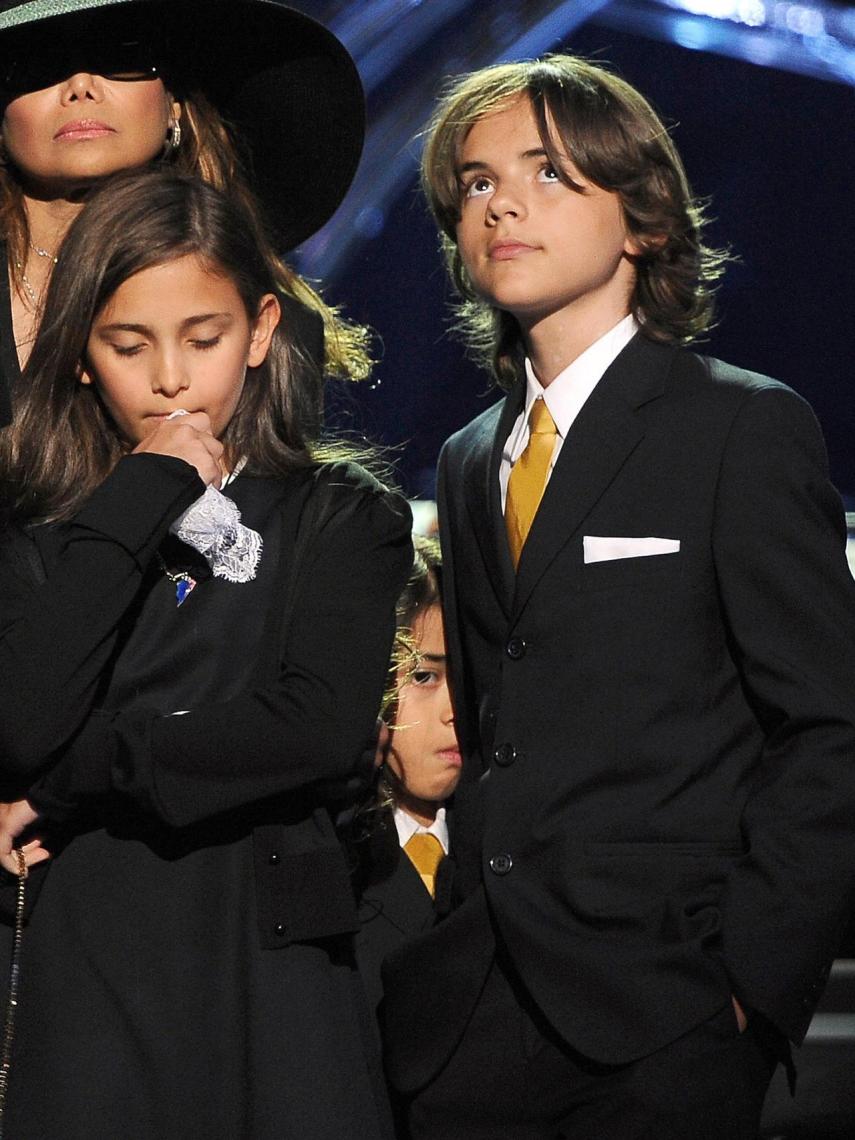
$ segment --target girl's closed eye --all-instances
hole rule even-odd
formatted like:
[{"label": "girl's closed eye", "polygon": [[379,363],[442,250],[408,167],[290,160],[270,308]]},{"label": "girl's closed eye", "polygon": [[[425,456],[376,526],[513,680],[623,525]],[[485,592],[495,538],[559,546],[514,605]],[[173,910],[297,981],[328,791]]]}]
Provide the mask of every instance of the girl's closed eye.
[{"label": "girl's closed eye", "polygon": [[146,346],[145,342],[141,342],[131,345],[122,345],[113,343],[111,346],[117,355],[123,357],[131,357],[140,353]]},{"label": "girl's closed eye", "polygon": [[211,349],[220,344],[222,337],[220,333],[207,339],[194,339],[190,341],[194,348],[201,351]]}]

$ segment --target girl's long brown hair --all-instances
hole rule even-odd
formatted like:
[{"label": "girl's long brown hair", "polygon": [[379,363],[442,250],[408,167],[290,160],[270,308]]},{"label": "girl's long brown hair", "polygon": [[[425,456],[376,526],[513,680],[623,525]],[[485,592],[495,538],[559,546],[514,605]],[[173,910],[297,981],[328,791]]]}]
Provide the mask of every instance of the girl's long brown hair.
[{"label": "girl's long brown hair", "polygon": [[[259,241],[253,212],[237,199],[200,180],[167,170],[119,174],[96,189],[66,234],[47,292],[40,329],[15,397],[15,420],[0,436],[0,485],[8,514],[16,521],[55,521],[70,517],[107,475],[126,448],[94,388],[78,381],[92,322],[124,281],[144,270],[191,254],[235,284],[249,318],[254,321],[262,297],[276,289],[275,275]],[[315,399],[316,382],[289,342],[284,324],[279,324],[265,363],[249,371],[238,408],[222,437],[230,463],[244,456],[248,473],[277,475],[312,462],[312,446],[304,431]]]}]

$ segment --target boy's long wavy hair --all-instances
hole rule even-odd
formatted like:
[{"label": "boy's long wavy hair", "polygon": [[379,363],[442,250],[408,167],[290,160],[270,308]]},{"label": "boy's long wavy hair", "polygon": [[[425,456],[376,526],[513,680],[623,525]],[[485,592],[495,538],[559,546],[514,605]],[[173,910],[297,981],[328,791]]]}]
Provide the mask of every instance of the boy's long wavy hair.
[{"label": "boy's long wavy hair", "polygon": [[[166,82],[182,105],[181,144],[177,151],[171,151],[160,161],[180,173],[198,176],[216,188],[231,195],[254,216],[255,232],[279,290],[293,297],[319,314],[325,325],[325,370],[330,376],[357,381],[366,379],[371,371],[370,332],[363,326],[344,320],[338,309],[327,304],[319,294],[278,256],[262,220],[263,210],[248,182],[228,125],[201,90],[182,91],[180,82]],[[30,235],[22,185],[14,165],[0,165],[0,233],[7,244],[9,271],[19,293],[23,290],[20,267],[25,265]],[[318,375],[316,423],[320,420],[323,378]]]},{"label": "boy's long wavy hair", "polygon": [[[47,291],[41,325],[15,398],[15,422],[0,435],[0,483],[8,515],[17,522],[56,521],[71,517],[128,449],[97,394],[97,388],[78,381],[92,323],[124,281],[144,270],[190,255],[234,283],[251,321],[255,319],[263,295],[275,291],[276,281],[258,236],[254,213],[232,195],[227,195],[198,179],[167,170],[118,174],[94,191],[66,235]],[[284,323],[279,324],[264,364],[249,369],[237,410],[222,437],[229,464],[245,456],[247,472],[265,475],[288,472],[313,462],[313,447],[306,435],[307,409],[314,402],[314,380],[292,350]]]},{"label": "boy's long wavy hair", "polygon": [[660,343],[690,343],[710,328],[713,318],[713,284],[721,275],[730,254],[703,244],[704,219],[702,204],[692,197],[683,165],[665,126],[647,101],[630,85],[601,67],[569,55],[552,55],[541,60],[495,65],[461,78],[450,87],[430,123],[422,163],[422,185],[441,233],[441,242],[448,269],[461,298],[456,306],[457,326],[477,358],[493,372],[502,388],[510,388],[522,370],[523,349],[520,326],[512,315],[493,306],[477,294],[463,264],[455,237],[461,207],[461,185],[458,173],[460,148],[474,123],[523,97],[530,102],[546,154],[564,184],[584,194],[562,166],[564,151],[586,179],[620,196],[628,233],[635,238],[640,251],[635,258],[637,276],[631,307],[645,336]]}]

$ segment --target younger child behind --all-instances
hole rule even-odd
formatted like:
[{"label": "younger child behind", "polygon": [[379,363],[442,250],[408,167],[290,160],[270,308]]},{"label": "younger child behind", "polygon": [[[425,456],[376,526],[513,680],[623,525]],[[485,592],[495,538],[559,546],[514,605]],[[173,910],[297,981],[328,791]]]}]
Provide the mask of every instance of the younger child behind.
[{"label": "younger child behind", "polygon": [[382,996],[380,969],[384,957],[408,937],[428,928],[434,923],[437,869],[449,849],[445,803],[459,781],[461,762],[447,677],[446,647],[440,595],[441,559],[437,540],[417,536],[412,571],[397,606],[398,643],[400,651],[393,690],[384,718],[389,730],[382,735],[377,759],[382,766],[373,818],[360,854],[361,906],[362,929],[357,938],[357,955],[371,1003],[376,1008]]}]

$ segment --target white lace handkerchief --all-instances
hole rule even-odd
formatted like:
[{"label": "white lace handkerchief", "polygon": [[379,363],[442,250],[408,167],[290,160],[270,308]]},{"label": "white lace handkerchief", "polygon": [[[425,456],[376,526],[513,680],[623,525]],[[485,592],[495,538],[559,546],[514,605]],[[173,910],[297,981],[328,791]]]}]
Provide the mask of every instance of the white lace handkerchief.
[{"label": "white lace handkerchief", "polygon": [[234,583],[242,583],[254,579],[261,554],[263,542],[259,533],[241,523],[240,511],[234,502],[210,485],[200,498],[170,526],[170,531],[205,557],[215,577],[222,578]]}]

